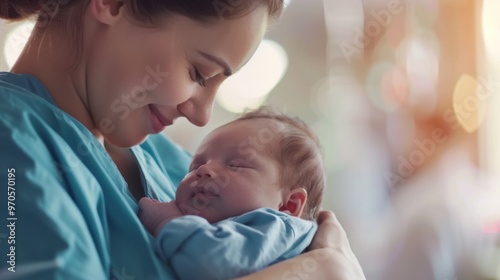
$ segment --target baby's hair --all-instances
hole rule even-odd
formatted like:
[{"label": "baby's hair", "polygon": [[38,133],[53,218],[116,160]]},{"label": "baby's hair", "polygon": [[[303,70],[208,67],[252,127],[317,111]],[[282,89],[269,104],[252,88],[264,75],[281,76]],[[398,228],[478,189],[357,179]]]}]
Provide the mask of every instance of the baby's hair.
[{"label": "baby's hair", "polygon": [[263,106],[255,110],[244,112],[235,122],[239,121],[257,119],[267,119],[271,121],[275,121],[283,126],[278,132],[280,138],[278,144],[280,148],[276,151],[272,151],[274,156],[282,167],[281,176],[281,183],[285,186],[293,188],[298,187],[304,188],[307,192],[307,200],[301,218],[309,220],[314,220],[317,218],[321,204],[326,183],[326,179],[322,151],[317,135],[301,120],[297,117],[292,117],[285,114],[274,107],[267,106]]}]

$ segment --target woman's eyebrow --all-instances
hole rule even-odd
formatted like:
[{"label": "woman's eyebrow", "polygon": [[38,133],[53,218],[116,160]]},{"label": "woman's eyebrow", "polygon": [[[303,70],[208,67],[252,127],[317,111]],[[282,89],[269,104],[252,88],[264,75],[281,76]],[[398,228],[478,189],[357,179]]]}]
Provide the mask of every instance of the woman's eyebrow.
[{"label": "woman's eyebrow", "polygon": [[204,58],[213,62],[217,64],[224,69],[224,75],[227,77],[231,76],[233,73],[232,69],[231,68],[228,63],[219,57],[215,56],[212,55],[204,52],[198,51]]}]

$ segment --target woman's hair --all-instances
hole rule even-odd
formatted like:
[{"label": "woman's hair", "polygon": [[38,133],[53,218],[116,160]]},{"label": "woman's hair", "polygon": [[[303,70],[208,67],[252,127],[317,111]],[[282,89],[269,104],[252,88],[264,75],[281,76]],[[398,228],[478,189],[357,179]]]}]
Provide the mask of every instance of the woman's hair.
[{"label": "woman's hair", "polygon": [[[171,14],[180,14],[201,22],[206,22],[212,20],[220,20],[237,18],[253,12],[257,7],[266,6],[271,21],[279,18],[284,8],[284,0],[117,0],[125,9],[127,18],[143,26],[156,27],[165,16]],[[84,14],[90,0],[0,0],[0,17],[12,21],[18,21],[33,17],[37,20],[35,32],[44,33],[52,24],[63,28],[70,43],[75,56],[74,66],[76,66],[82,53],[83,31],[82,27]]]},{"label": "woman's hair", "polygon": [[[292,188],[301,187],[307,191],[307,200],[301,218],[310,220],[314,220],[318,216],[326,183],[326,178],[323,159],[322,150],[317,136],[303,121],[296,117],[291,117],[272,107],[264,106],[258,109],[244,113],[237,121],[257,119],[266,119],[272,122],[277,122],[278,126],[270,124],[271,131],[278,136],[278,149],[270,151],[280,165],[281,169],[280,183],[284,186]],[[274,137],[266,136],[269,139]]]},{"label": "woman's hair", "polygon": [[[245,15],[251,12],[257,7],[261,5],[266,5],[271,18],[275,18],[279,17],[284,7],[284,0],[121,0],[129,15],[134,19],[141,22],[152,24],[159,18],[169,13],[177,13],[199,21],[205,21],[214,18],[229,19]],[[68,13],[64,13],[64,11],[71,8],[78,7],[82,10],[87,6],[89,0],[2,0],[0,3],[0,18],[8,19],[13,21],[20,20],[33,16],[47,20],[47,16],[52,20],[60,20],[63,18],[68,18]]]}]

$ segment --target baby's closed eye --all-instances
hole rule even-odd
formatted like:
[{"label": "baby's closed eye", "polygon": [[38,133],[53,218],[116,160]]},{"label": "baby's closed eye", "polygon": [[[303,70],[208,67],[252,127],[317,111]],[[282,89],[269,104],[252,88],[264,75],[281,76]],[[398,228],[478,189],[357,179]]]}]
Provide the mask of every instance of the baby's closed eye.
[{"label": "baby's closed eye", "polygon": [[229,169],[234,169],[251,168],[251,166],[247,163],[243,161],[239,160],[231,160],[226,163],[226,167],[231,168]]}]

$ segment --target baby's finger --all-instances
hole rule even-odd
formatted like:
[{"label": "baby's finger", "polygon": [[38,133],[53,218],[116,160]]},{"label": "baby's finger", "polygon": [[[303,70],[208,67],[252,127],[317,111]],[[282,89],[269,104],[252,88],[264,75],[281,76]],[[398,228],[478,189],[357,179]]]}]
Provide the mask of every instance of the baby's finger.
[{"label": "baby's finger", "polygon": [[147,205],[153,202],[150,198],[144,197],[140,199],[138,204],[141,209],[145,207]]}]

